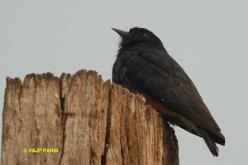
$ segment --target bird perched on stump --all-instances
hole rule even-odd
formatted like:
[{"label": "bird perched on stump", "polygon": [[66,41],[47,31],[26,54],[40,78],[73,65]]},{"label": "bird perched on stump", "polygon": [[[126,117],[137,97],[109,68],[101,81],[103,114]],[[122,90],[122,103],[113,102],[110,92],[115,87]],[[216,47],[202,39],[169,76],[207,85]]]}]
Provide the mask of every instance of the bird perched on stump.
[{"label": "bird perched on stump", "polygon": [[120,47],[118,53],[117,58],[114,64],[112,72],[112,81],[128,89],[132,92],[139,93],[145,96],[147,102],[165,118],[171,123],[175,124],[192,133],[203,138],[209,149],[214,156],[218,156],[218,150],[216,143],[223,145],[225,145],[225,139],[219,127],[210,113],[207,107],[204,103],[194,84],[185,72],[180,66],[167,52],[159,38],[148,29],[135,27],[128,32],[112,28],[114,31],[118,33],[121,37]]}]

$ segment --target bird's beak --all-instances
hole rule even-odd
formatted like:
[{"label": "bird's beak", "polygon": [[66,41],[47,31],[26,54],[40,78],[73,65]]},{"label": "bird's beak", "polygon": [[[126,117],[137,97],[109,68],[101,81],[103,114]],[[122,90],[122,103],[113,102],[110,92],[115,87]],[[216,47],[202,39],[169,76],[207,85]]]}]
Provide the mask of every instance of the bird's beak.
[{"label": "bird's beak", "polygon": [[114,28],[111,29],[113,30],[119,34],[122,38],[128,36],[129,33],[125,31]]}]

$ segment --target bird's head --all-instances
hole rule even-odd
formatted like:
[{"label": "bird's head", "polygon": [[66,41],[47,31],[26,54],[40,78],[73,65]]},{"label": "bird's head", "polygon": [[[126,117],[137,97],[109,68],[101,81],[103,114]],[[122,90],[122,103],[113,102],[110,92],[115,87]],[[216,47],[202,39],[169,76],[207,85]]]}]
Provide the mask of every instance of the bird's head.
[{"label": "bird's head", "polygon": [[144,28],[143,28],[133,27],[135,28],[131,28],[128,32],[126,31],[121,30],[113,28],[111,28],[121,36],[122,40],[120,44],[121,47],[124,47],[128,45],[135,44],[143,44],[156,45],[160,45],[162,44],[159,38],[154,34],[150,31]]}]

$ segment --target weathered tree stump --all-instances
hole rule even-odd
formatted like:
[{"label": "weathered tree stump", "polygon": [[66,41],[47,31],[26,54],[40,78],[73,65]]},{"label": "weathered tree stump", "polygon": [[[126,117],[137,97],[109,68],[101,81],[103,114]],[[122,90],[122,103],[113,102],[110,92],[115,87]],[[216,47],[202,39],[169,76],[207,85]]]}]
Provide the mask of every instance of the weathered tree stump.
[{"label": "weathered tree stump", "polygon": [[2,165],[22,165],[45,164],[54,165],[59,164],[70,165],[87,164],[106,165],[130,164],[151,165],[179,165],[177,140],[171,127],[159,117],[158,113],[146,104],[145,100],[142,96],[132,93],[118,85],[112,84],[108,81],[104,82],[97,72],[81,70],[74,75],[64,74],[59,78],[54,76],[50,73],[38,75],[32,74],[26,76],[23,82],[18,78],[12,79],[7,77],[7,85],[5,93],[3,116],[2,145],[2,154],[1,161]]}]

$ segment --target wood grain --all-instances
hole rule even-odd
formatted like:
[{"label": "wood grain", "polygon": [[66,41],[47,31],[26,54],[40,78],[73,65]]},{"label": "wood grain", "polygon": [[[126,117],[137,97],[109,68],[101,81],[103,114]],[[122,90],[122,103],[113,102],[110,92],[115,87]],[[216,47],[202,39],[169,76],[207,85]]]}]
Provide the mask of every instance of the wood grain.
[{"label": "wood grain", "polygon": [[[160,117],[158,113],[147,104],[143,96],[131,93],[126,89],[109,81],[103,81],[101,77],[96,72],[92,71],[81,70],[73,75],[63,73],[59,78],[50,73],[42,74],[31,74],[26,76],[23,82],[18,78],[7,78],[7,83],[5,93],[3,116],[2,151],[1,163],[4,165],[17,165],[50,164],[77,165],[81,164],[86,165],[116,165],[121,164],[127,165],[131,164],[138,165],[179,165],[177,140],[174,134],[174,130],[164,121]],[[31,148],[35,149],[44,148],[57,148],[59,152],[29,152]]]}]

